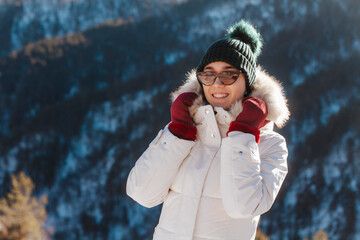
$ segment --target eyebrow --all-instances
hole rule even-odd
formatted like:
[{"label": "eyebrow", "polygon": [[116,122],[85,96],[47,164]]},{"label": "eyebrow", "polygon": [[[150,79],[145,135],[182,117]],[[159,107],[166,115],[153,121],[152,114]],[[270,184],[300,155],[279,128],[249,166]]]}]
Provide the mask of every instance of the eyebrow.
[{"label": "eyebrow", "polygon": [[[235,67],[231,66],[227,66],[223,67],[223,69],[237,69]],[[209,69],[210,70],[215,69],[213,67],[209,66],[203,69],[205,70]]]}]

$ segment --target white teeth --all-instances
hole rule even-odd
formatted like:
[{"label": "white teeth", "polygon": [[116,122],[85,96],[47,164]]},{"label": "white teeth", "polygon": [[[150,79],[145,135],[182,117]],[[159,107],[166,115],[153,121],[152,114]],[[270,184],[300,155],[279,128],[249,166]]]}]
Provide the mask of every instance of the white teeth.
[{"label": "white teeth", "polygon": [[219,98],[225,97],[229,94],[213,94],[213,96]]}]

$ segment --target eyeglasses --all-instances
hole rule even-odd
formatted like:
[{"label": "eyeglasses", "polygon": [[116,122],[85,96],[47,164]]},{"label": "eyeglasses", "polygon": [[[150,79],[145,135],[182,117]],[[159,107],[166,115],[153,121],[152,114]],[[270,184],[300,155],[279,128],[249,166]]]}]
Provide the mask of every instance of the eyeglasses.
[{"label": "eyeglasses", "polygon": [[210,86],[214,84],[217,77],[218,77],[221,83],[225,85],[231,85],[237,80],[239,76],[242,72],[240,71],[226,71],[224,72],[217,73],[209,72],[200,72],[196,73],[197,78],[199,82],[206,86]]}]

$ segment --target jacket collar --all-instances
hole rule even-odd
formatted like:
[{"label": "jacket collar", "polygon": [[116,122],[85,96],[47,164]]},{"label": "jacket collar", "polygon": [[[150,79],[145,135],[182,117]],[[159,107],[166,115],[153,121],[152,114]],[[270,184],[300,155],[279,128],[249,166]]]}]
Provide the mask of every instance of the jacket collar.
[{"label": "jacket collar", "polygon": [[[282,128],[286,123],[289,118],[290,114],[288,107],[286,98],[281,83],[272,76],[265,72],[261,67],[257,67],[256,72],[256,82],[254,86],[254,90],[250,96],[256,97],[261,99],[267,104],[268,110],[267,120],[272,121],[278,128]],[[190,113],[193,117],[196,113],[199,107],[203,106],[206,104],[203,98],[202,89],[196,77],[196,70],[194,69],[187,74],[186,79],[183,85],[181,86],[171,94],[171,100],[174,101],[181,93],[188,92],[196,92],[199,96],[195,100],[193,104],[190,108]],[[232,121],[233,121],[242,110],[241,98],[233,104],[228,111]]]}]

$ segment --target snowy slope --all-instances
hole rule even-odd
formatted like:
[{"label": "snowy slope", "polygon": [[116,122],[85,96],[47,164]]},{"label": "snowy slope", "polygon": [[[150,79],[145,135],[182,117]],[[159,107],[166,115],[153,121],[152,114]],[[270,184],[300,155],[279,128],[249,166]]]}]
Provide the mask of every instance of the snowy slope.
[{"label": "snowy slope", "polygon": [[[91,0],[21,0],[17,1],[0,1],[0,17],[8,12],[15,10],[13,13],[8,15],[3,21],[0,21],[0,29],[5,28],[9,30],[4,33],[9,35],[9,45],[7,48],[1,47],[0,52],[2,57],[11,51],[22,48],[25,44],[45,38],[60,36],[84,30],[95,25],[100,24],[106,21],[113,21],[118,19],[127,20],[138,22],[148,17],[160,14],[165,11],[169,11],[172,7],[187,1],[185,0],[155,0],[149,1],[105,0],[101,1]],[[7,24],[10,20],[10,25]]]}]

